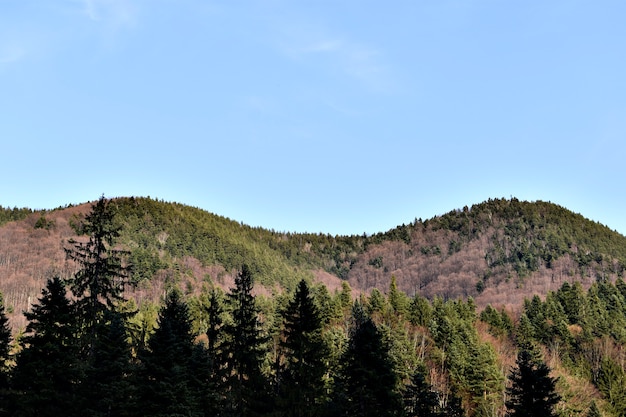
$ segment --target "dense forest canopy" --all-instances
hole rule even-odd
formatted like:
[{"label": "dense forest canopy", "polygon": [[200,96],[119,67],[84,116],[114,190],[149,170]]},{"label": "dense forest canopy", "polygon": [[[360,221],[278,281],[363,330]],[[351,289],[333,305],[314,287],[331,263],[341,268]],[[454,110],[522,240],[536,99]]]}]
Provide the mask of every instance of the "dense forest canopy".
[{"label": "dense forest canopy", "polygon": [[144,198],[101,199],[93,204],[46,211],[1,208],[0,287],[0,380],[1,412],[10,415],[55,415],[62,409],[66,415],[339,415],[451,415],[486,416],[523,415],[529,401],[547,415],[624,415],[626,411],[623,346],[626,341],[626,285],[623,280],[626,257],[626,237],[552,203],[493,200],[374,235],[344,236],[287,233],[255,228],[192,207]]}]

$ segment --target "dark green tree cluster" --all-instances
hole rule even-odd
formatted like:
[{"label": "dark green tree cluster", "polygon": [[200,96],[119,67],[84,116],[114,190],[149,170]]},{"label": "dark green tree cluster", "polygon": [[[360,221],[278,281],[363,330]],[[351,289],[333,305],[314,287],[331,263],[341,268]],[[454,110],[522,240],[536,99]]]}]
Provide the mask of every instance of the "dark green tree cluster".
[{"label": "dark green tree cluster", "polygon": [[525,301],[524,309],[514,333],[515,342],[523,349],[532,349],[539,346],[544,346],[553,354],[559,357],[564,365],[576,374],[586,376],[604,396],[615,415],[624,415],[626,411],[626,384],[622,347],[626,341],[626,283],[619,277],[615,283],[602,280],[595,282],[585,291],[579,282],[564,283],[558,291],[548,293],[543,301],[538,295]]},{"label": "dark green tree cluster", "polygon": [[31,209],[25,208],[18,208],[16,207],[12,208],[4,207],[0,205],[0,225],[11,221],[15,221],[20,220],[25,218],[34,212]]}]

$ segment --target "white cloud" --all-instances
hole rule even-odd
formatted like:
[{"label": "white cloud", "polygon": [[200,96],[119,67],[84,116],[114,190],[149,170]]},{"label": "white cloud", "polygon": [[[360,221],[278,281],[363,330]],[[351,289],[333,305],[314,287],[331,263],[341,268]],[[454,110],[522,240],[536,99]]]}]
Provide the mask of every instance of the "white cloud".
[{"label": "white cloud", "polygon": [[378,92],[388,92],[394,89],[389,66],[384,63],[384,54],[376,47],[362,43],[347,36],[335,33],[322,27],[302,22],[296,24],[292,21],[282,27],[282,29],[278,34],[280,38],[279,43],[281,51],[293,60],[303,64],[322,68],[326,71],[348,77],[370,90]]},{"label": "white cloud", "polygon": [[388,67],[382,61],[380,51],[375,48],[355,42],[334,38],[328,38],[307,44],[306,46],[299,48],[299,54],[303,57],[312,57],[323,54],[328,59],[327,63],[337,68],[344,74],[361,83],[370,89],[378,91],[389,91],[392,85]]},{"label": "white cloud", "polygon": [[137,8],[135,4],[129,0],[79,0],[82,7],[82,13],[88,18],[93,21],[103,23],[117,27],[122,26],[130,26],[134,25]]}]

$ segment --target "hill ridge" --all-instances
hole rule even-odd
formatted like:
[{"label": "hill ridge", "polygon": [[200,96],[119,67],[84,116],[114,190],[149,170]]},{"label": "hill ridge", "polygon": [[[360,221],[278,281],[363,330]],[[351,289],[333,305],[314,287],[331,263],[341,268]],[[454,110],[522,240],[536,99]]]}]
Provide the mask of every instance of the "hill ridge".
[{"label": "hill ridge", "polygon": [[[196,207],[144,197],[120,197],[112,199],[123,232],[118,244],[130,251],[130,261],[135,267],[134,279],[138,283],[137,298],[159,297],[164,285],[177,285],[189,292],[199,291],[203,286],[229,286],[236,270],[244,263],[250,266],[262,292],[291,291],[300,279],[323,282],[333,290],[345,279],[357,293],[388,288],[392,276],[396,277],[398,288],[410,295],[439,296],[446,298],[473,297],[478,304],[518,305],[523,298],[558,288],[564,281],[579,281],[587,286],[599,279],[613,280],[623,275],[626,265],[626,237],[597,222],[550,202],[509,199],[491,199],[424,220],[418,219],[411,223],[371,235],[332,236],[328,234],[281,232],[247,225]],[[63,245],[70,237],[76,237],[81,218],[89,210],[90,202],[42,211],[0,208],[0,273],[3,278],[0,288],[14,313],[27,309],[50,274],[70,275],[73,267],[64,259]]]}]

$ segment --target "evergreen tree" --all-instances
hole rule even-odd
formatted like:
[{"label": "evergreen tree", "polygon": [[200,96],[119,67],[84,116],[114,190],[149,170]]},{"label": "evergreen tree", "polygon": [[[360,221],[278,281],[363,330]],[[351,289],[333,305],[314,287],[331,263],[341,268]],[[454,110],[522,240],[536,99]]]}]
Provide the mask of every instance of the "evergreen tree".
[{"label": "evergreen tree", "polygon": [[427,327],[432,317],[433,311],[432,305],[430,303],[426,298],[422,297],[417,293],[412,300],[409,307],[409,320],[413,325],[417,325]]},{"label": "evergreen tree", "polygon": [[420,363],[413,373],[410,382],[407,386],[404,393],[404,408],[406,417],[437,417],[439,403],[438,394],[433,390],[431,385],[427,382],[426,375],[426,367]]},{"label": "evergreen tree", "polygon": [[396,314],[402,314],[406,313],[409,304],[409,300],[405,293],[399,290],[398,289],[395,275],[392,275],[391,280],[389,287],[388,296],[389,303]]},{"label": "evergreen tree", "polygon": [[223,341],[223,308],[222,301],[217,290],[213,289],[209,295],[208,305],[206,307],[206,311],[208,324],[206,333],[207,337],[207,346],[209,353],[216,359],[220,357],[221,353],[221,345]]},{"label": "evergreen tree", "polygon": [[253,416],[265,412],[270,407],[268,403],[269,393],[268,384],[262,372],[262,366],[266,352],[265,348],[268,338],[263,335],[255,299],[252,293],[253,279],[250,269],[245,264],[235,279],[235,286],[228,295],[227,301],[232,313],[232,323],[224,326],[225,340],[223,347],[226,369],[226,398],[225,411],[226,415],[241,417]]},{"label": "evergreen tree", "polygon": [[88,364],[83,385],[83,398],[85,398],[85,415],[105,417],[129,415],[134,406],[132,402],[136,394],[134,385],[130,378],[132,373],[131,364],[132,358],[125,325],[121,314],[114,312],[108,312],[99,326],[98,331],[99,336],[96,340],[93,351],[93,355]]},{"label": "evergreen tree", "polygon": [[85,351],[88,356],[93,354],[92,348],[96,338],[98,326],[106,311],[113,311],[118,303],[124,300],[123,296],[124,286],[129,283],[129,268],[123,265],[122,259],[128,253],[114,248],[115,240],[119,237],[120,227],[115,225],[114,218],[114,212],[109,201],[102,196],[92,207],[91,212],[86,216],[82,226],[82,232],[89,236],[89,240],[85,242],[70,240],[71,247],[65,249],[66,257],[76,263],[79,269],[70,281],[70,288],[76,300],[77,313],[82,320],[84,334],[82,338]]},{"label": "evergreen tree", "polygon": [[324,377],[327,371],[326,361],[327,357],[327,350],[321,334],[322,328],[321,320],[313,300],[309,292],[309,288],[306,282],[302,279],[297,288],[293,299],[289,304],[284,314],[284,338],[281,344],[286,362],[280,389],[282,413],[286,416],[312,416],[319,415],[321,407],[324,403],[325,386]]},{"label": "evergreen tree", "polygon": [[83,366],[78,357],[78,346],[75,339],[76,333],[75,311],[66,295],[65,285],[59,277],[48,280],[38,304],[32,305],[32,311],[24,313],[29,322],[23,340],[24,349],[18,354],[12,381],[12,386],[15,397],[13,415],[18,416],[68,416],[79,415],[80,402],[77,393],[83,374]]},{"label": "evergreen tree", "polygon": [[205,391],[201,396],[201,403],[206,415],[211,416],[219,414],[219,408],[221,405],[219,393],[223,391],[224,385],[224,370],[221,365],[224,359],[223,342],[224,344],[223,303],[221,293],[214,289],[209,292],[208,304],[204,307],[207,319],[207,343],[206,348],[195,350],[194,360],[199,363],[196,368],[206,368],[207,376],[205,381],[198,381],[205,387],[200,389]]},{"label": "evergreen tree", "polygon": [[377,288],[371,289],[371,291],[367,306],[367,312],[371,315],[377,312],[382,314],[385,310],[387,301],[381,292]]},{"label": "evergreen tree", "polygon": [[550,370],[548,366],[543,362],[533,357],[533,353],[527,350],[521,350],[518,355],[515,368],[510,375],[511,386],[507,388],[508,400],[506,401],[507,415],[515,417],[555,416],[554,407],[560,401],[560,397],[555,391],[556,379],[549,376]]},{"label": "evergreen tree", "polygon": [[341,286],[341,290],[338,294],[339,301],[341,308],[345,311],[349,309],[352,305],[352,289],[347,281],[342,281]]},{"label": "evergreen tree", "polygon": [[142,364],[140,382],[141,398],[139,404],[139,412],[146,416],[197,416],[201,415],[198,405],[198,399],[191,386],[192,375],[195,371],[192,367],[192,356],[194,349],[194,337],[191,333],[191,324],[188,307],[181,298],[180,291],[172,290],[167,295],[164,306],[160,310],[158,320],[158,326],[148,343],[148,351],[141,352],[140,357]]},{"label": "evergreen tree", "polygon": [[616,361],[609,357],[605,357],[601,360],[597,378],[595,382],[597,387],[611,405],[612,408],[616,415],[626,415],[626,376],[624,370]]},{"label": "evergreen tree", "polygon": [[400,415],[402,407],[401,397],[396,390],[397,377],[393,371],[393,364],[390,358],[388,348],[384,343],[382,336],[371,319],[365,316],[362,308],[354,311],[355,326],[352,331],[347,349],[343,357],[343,365],[338,380],[338,385],[335,389],[335,403],[338,415],[365,417],[373,416],[382,417]]}]

